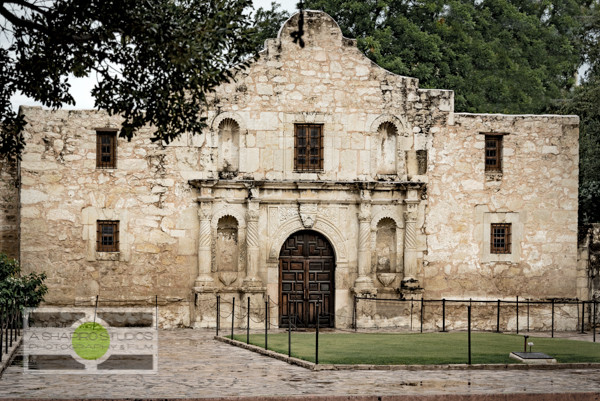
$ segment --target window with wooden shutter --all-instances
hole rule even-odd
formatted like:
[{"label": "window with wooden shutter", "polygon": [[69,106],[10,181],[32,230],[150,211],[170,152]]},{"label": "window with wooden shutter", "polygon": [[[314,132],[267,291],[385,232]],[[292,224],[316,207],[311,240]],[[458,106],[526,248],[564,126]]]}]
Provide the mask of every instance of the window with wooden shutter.
[{"label": "window with wooden shutter", "polygon": [[308,172],[321,171],[323,168],[323,126],[319,124],[295,124],[295,147],[294,162],[295,170],[301,172]]},{"label": "window with wooden shutter", "polygon": [[119,252],[119,221],[99,220],[97,222],[97,248],[96,248],[98,252]]},{"label": "window with wooden shutter", "polygon": [[117,145],[116,136],[116,132],[112,131],[97,131],[97,143],[96,162],[97,168],[106,168],[104,169],[116,168],[116,149]]},{"label": "window with wooden shutter", "polygon": [[511,254],[511,223],[491,223],[491,229],[490,252],[496,254]]},{"label": "window with wooden shutter", "polygon": [[485,172],[502,172],[502,135],[485,135]]}]

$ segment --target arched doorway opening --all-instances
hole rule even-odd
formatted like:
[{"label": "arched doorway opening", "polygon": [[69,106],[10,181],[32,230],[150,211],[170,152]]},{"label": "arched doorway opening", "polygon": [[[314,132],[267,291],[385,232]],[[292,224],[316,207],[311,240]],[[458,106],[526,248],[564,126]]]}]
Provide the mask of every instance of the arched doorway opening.
[{"label": "arched doorway opening", "polygon": [[[309,230],[302,230],[291,235],[284,243],[281,249],[279,257],[279,325],[287,328],[289,318],[296,327],[315,327],[318,317],[320,327],[333,327],[335,322],[334,316],[335,274],[335,257],[333,248],[327,239],[319,233]],[[319,304],[319,312],[317,318],[317,304]]]}]

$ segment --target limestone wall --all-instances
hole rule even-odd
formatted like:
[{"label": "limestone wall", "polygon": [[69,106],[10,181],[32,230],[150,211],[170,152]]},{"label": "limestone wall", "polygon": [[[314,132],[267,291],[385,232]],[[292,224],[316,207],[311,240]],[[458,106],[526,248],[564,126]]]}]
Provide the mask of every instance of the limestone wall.
[{"label": "limestone wall", "polygon": [[[452,91],[419,89],[417,79],[394,75],[369,61],[326,13],[308,11],[305,15],[305,48],[293,43],[288,34],[297,28],[298,15],[292,17],[251,66],[211,94],[207,128],[200,136],[185,135],[169,145],[150,142],[151,128],[144,129],[130,142],[118,139],[116,169],[96,168],[96,131],[120,128],[120,119],[98,111],[50,111],[29,107],[21,109],[28,123],[25,133],[27,144],[21,165],[21,259],[24,269],[48,272],[48,303],[60,305],[90,304],[98,294],[104,305],[151,303],[158,294],[162,325],[214,326],[217,292],[225,299],[251,295],[253,305],[261,305],[265,294],[276,304],[279,296],[278,255],[285,238],[297,231],[310,228],[328,238],[336,254],[335,287],[336,326],[349,326],[352,316],[352,293],[396,296],[408,288],[417,297],[422,286],[426,298],[456,297],[503,298],[517,295],[523,298],[582,297],[582,270],[577,271],[577,117],[454,114]],[[301,123],[323,124],[323,171],[301,173],[294,168],[294,127]],[[513,223],[514,252],[498,261],[484,253],[491,220],[500,218]],[[484,133],[504,133],[503,175],[484,173]],[[97,220],[120,221],[120,249],[118,253],[97,252]]]},{"label": "limestone wall", "polygon": [[[526,116],[454,114],[454,123],[435,136],[430,154],[428,209],[426,218],[427,252],[423,274],[427,297],[440,298],[444,296],[500,298],[510,296],[541,298],[582,298],[584,290],[577,280],[578,119],[573,116]],[[484,251],[485,242],[489,243],[489,225],[494,215],[513,223],[513,251],[511,257],[502,261],[493,261]],[[488,175],[484,170],[484,133],[504,133],[502,175]]]},{"label": "limestone wall", "polygon": [[[141,300],[154,303],[154,296],[159,295],[162,310],[169,314],[160,318],[166,324],[189,324],[190,289],[196,275],[198,218],[196,204],[187,180],[198,172],[198,147],[165,148],[151,142],[147,129],[130,142],[118,139],[116,169],[96,169],[96,129],[119,128],[120,120],[97,111],[45,111],[40,108],[26,107],[21,110],[28,122],[25,133],[27,144],[21,165],[21,261],[25,271],[45,271],[48,275],[47,283],[50,289],[46,299],[48,304],[87,304],[98,294],[103,305],[109,304],[109,300],[137,303]],[[96,223],[97,219],[120,220],[120,250],[118,254],[96,252]],[[177,303],[169,308],[167,300]]]},{"label": "limestone wall", "polygon": [[[419,90],[417,79],[395,75],[374,64],[357,49],[355,41],[342,37],[341,31],[333,19],[324,13],[307,11],[305,17],[306,21],[305,48],[293,43],[289,35],[297,27],[298,13],[283,26],[278,38],[267,40],[265,49],[258,60],[248,69],[237,75],[234,82],[220,86],[211,101],[213,105],[208,114],[211,130],[196,139],[197,143],[205,144],[202,166],[205,178],[215,177],[222,168],[217,164],[220,159],[219,150],[224,144],[219,141],[219,126],[226,119],[232,119],[240,126],[240,136],[235,147],[239,149],[239,162],[230,163],[240,168],[229,177],[261,179],[321,180],[361,180],[377,178],[378,172],[378,153],[382,145],[378,129],[382,123],[390,122],[397,128],[396,149],[390,149],[397,163],[395,178],[406,179],[409,175],[415,179],[427,180],[414,165],[416,150],[426,150],[431,139],[430,134],[446,123],[453,108],[453,92],[441,90]],[[293,171],[294,123],[323,123],[324,147],[324,170],[318,173],[300,173]]]},{"label": "limestone wall", "polygon": [[13,258],[19,258],[19,183],[18,162],[5,159],[0,161],[0,252],[4,253]]}]

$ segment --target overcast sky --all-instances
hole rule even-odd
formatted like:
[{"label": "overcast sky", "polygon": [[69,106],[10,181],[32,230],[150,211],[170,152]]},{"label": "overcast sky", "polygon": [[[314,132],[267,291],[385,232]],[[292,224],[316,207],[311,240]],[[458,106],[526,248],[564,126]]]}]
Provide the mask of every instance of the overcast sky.
[{"label": "overcast sky", "polygon": [[[76,103],[74,106],[68,105],[64,106],[65,108],[74,109],[94,109],[94,100],[91,96],[91,91],[95,83],[94,78],[76,78],[72,77],[68,80],[71,84],[71,92],[75,99]],[[20,105],[40,105],[40,104],[25,96],[18,94],[11,97],[11,102],[14,110],[17,110]],[[296,9],[297,0],[280,0],[275,1],[280,4],[281,8],[293,14]],[[270,7],[272,0],[253,0],[254,6],[255,9],[260,8],[270,9]]]}]

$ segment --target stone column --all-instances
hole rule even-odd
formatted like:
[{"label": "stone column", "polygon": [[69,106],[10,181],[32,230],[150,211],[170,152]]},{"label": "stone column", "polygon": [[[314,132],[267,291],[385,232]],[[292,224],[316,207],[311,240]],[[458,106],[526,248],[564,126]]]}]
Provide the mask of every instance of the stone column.
[{"label": "stone column", "polygon": [[198,288],[203,288],[212,287],[214,283],[214,280],[211,275],[211,264],[212,260],[211,249],[211,228],[212,206],[212,202],[201,202],[198,210],[198,214],[200,222],[198,248],[198,274],[194,286]]},{"label": "stone column", "polygon": [[259,201],[255,200],[249,199],[247,204],[246,239],[247,253],[246,276],[243,282],[243,287],[257,287],[262,285],[262,281],[258,278],[259,258],[260,253],[259,244],[258,224],[259,216]]},{"label": "stone column", "polygon": [[417,209],[419,201],[416,197],[416,191],[409,190],[409,196],[405,199],[406,209],[404,213],[405,225],[404,254],[404,270],[403,287],[407,287],[414,288],[418,287],[417,272],[417,246],[416,231]]},{"label": "stone column", "polygon": [[375,290],[372,278],[370,277],[371,267],[371,252],[370,248],[371,238],[371,205],[370,192],[367,190],[362,190],[361,195],[362,201],[359,207],[360,209],[358,215],[359,224],[358,247],[358,277],[354,284],[355,292],[371,292]]}]

